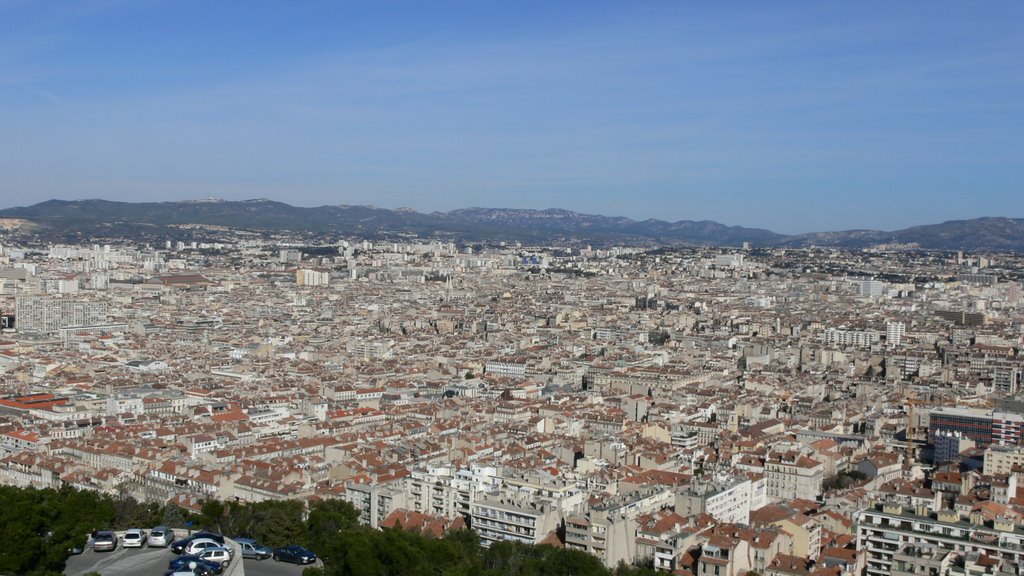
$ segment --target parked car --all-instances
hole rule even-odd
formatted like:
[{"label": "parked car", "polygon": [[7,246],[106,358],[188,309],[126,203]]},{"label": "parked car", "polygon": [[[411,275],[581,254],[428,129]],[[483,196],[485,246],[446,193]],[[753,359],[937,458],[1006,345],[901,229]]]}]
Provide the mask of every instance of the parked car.
[{"label": "parked car", "polygon": [[224,535],[207,531],[199,531],[191,534],[189,537],[194,539],[201,538],[211,539],[223,545],[225,541]]},{"label": "parked car", "polygon": [[135,528],[127,530],[122,540],[124,548],[135,547],[141,547],[145,545],[147,540],[147,535],[144,530]]},{"label": "parked car", "polygon": [[151,547],[165,547],[171,544],[174,540],[175,535],[173,530],[164,526],[159,526],[149,531],[148,544]]},{"label": "parked car", "polygon": [[170,547],[172,552],[176,554],[184,553],[186,547],[193,541],[197,539],[210,539],[215,541],[219,544],[223,545],[224,541],[223,535],[202,531],[194,533],[187,537],[173,542]]},{"label": "parked car", "polygon": [[217,563],[223,566],[230,564],[233,554],[231,549],[223,546],[216,547],[207,547],[206,549],[199,553],[200,558],[207,561]]},{"label": "parked car", "polygon": [[171,560],[167,568],[171,572],[185,570],[189,570],[190,564],[195,563],[196,566],[200,566],[211,571],[215,574],[219,574],[223,572],[223,566],[219,564],[205,560],[196,555],[182,555]]},{"label": "parked car", "polygon": [[170,570],[164,573],[167,576],[215,576],[215,572],[208,568],[198,565],[194,568],[185,567],[179,570]]},{"label": "parked car", "polygon": [[260,560],[270,558],[273,554],[273,550],[268,547],[259,545],[256,541],[250,538],[234,538],[234,541],[237,542],[241,550],[241,554],[243,558],[248,558]]},{"label": "parked car", "polygon": [[193,554],[198,555],[207,548],[219,548],[223,545],[214,540],[207,538],[199,538],[193,540],[185,547],[184,552],[186,554]]},{"label": "parked car", "polygon": [[315,553],[301,546],[296,545],[284,546],[273,551],[273,557],[275,561],[291,562],[297,564],[311,564],[315,562],[317,558]]},{"label": "parked car", "polygon": [[112,531],[97,531],[94,536],[93,543],[93,547],[94,551],[111,551],[115,550],[117,546],[118,538]]}]

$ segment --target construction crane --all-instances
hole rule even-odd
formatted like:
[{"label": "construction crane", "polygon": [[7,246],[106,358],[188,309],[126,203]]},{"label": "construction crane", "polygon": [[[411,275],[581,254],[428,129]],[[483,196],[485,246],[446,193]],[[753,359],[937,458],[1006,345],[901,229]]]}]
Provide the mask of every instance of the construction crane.
[{"label": "construction crane", "polygon": [[902,383],[903,392],[907,406],[907,416],[905,437],[906,443],[906,456],[908,462],[913,462],[915,457],[914,441],[917,436],[917,430],[915,416],[915,408],[919,402],[917,396],[916,391],[910,382]]},{"label": "construction crane", "polygon": [[907,395],[907,402],[908,408],[907,413],[906,446],[907,458],[908,462],[913,462],[915,457],[914,448],[914,440],[916,437],[915,414],[915,405],[917,404],[916,393],[911,386],[910,391]]}]

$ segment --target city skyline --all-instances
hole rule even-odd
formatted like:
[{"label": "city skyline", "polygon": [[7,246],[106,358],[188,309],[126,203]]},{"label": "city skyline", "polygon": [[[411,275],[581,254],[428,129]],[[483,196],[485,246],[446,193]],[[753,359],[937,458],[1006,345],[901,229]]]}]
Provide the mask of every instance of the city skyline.
[{"label": "city skyline", "polygon": [[1023,8],[1007,2],[977,8],[951,3],[810,7],[796,3],[697,7],[565,3],[526,6],[461,4],[362,6],[204,5],[190,2],[37,4],[0,1],[0,119],[8,136],[0,146],[6,207],[31,205],[51,198],[168,201],[214,196],[234,200],[265,197],[301,206],[348,204],[441,211],[470,207],[555,208],[636,219],[709,220],[788,233],[866,228],[885,230],[971,217],[1024,215],[1024,200],[1016,193],[1021,177],[1024,40],[1014,26]]},{"label": "city skyline", "polygon": [[[712,573],[829,576],[909,575],[926,560],[936,576],[1015,576],[1024,557],[1024,471],[1023,253],[775,248],[724,251],[721,246],[573,247],[496,243],[478,248],[440,239],[321,239],[285,229],[266,234],[240,228],[152,227],[142,240],[82,234],[73,244],[39,236],[0,232],[0,482],[9,525],[24,532],[28,553],[0,556],[0,569],[12,573],[161,575],[181,561],[160,545],[186,551],[185,529],[214,531],[236,550],[235,566],[254,576],[297,576],[303,569],[246,556],[238,525],[276,560],[289,546],[305,546],[324,576],[358,573],[374,558],[387,567],[412,559],[425,569],[390,569],[387,573],[504,576],[572,571],[585,576]],[[132,546],[128,535],[148,531],[163,544]],[[529,572],[507,559],[543,556]]]}]

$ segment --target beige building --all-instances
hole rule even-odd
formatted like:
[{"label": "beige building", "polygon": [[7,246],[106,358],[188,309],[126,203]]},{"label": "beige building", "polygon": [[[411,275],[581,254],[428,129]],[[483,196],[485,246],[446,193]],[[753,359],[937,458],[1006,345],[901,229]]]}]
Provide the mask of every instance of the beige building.
[{"label": "beige building", "polygon": [[391,513],[400,508],[407,508],[406,492],[400,481],[382,484],[372,483],[348,483],[343,498],[352,504],[360,513],[360,521],[376,529]]},{"label": "beige building", "polygon": [[792,537],[793,555],[814,560],[818,559],[821,549],[821,526],[805,515],[799,513],[787,518],[773,523]]},{"label": "beige building", "polygon": [[752,496],[752,483],[748,478],[738,477],[731,477],[708,483],[695,482],[691,488],[675,496],[675,511],[685,517],[705,513],[724,523],[749,524]]},{"label": "beige building", "polygon": [[985,450],[984,459],[984,475],[1006,475],[1010,473],[1014,467],[1019,467],[1024,468],[1024,447],[992,445]]},{"label": "beige building", "polygon": [[824,473],[824,465],[818,461],[797,452],[788,451],[773,454],[765,461],[764,472],[767,480],[769,501],[774,502],[798,499],[815,500],[821,492]]},{"label": "beige building", "polygon": [[630,564],[638,558],[636,537],[639,525],[637,519],[641,514],[647,514],[671,504],[676,496],[669,487],[652,486],[638,491],[618,495],[592,507],[586,515],[571,516],[566,519],[565,546],[569,548],[585,551],[598,557],[608,567],[614,567],[621,561]]},{"label": "beige building", "polygon": [[561,522],[561,516],[557,507],[550,501],[535,500],[529,497],[519,498],[508,496],[487,495],[476,500],[471,506],[471,526],[479,535],[481,545],[488,547],[495,542],[504,541],[515,541],[531,544],[537,544],[551,533],[557,530]]}]

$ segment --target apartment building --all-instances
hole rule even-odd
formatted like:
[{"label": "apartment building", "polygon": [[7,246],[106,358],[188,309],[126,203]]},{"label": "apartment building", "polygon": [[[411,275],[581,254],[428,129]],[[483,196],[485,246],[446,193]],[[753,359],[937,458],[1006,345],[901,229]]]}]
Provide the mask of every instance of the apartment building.
[{"label": "apartment building", "polygon": [[992,444],[1005,445],[1019,445],[1024,437],[1024,415],[1015,413],[976,408],[967,408],[944,406],[931,409],[929,413],[929,443],[934,444],[936,434],[941,431],[958,433],[974,442],[980,447],[987,447]]},{"label": "apartment building", "polygon": [[673,504],[675,496],[671,488],[663,486],[653,486],[615,496],[590,508],[589,513],[572,516],[566,519],[565,545],[569,548],[585,551],[600,558],[607,567],[615,567],[620,561],[630,563],[637,559],[637,549],[636,538],[638,526],[637,517],[665,508]]},{"label": "apartment building", "polygon": [[561,514],[552,501],[512,495],[503,495],[499,494],[485,494],[471,505],[471,526],[479,535],[481,545],[488,547],[498,541],[515,541],[531,544],[537,544],[561,525]]},{"label": "apartment building", "polygon": [[965,555],[975,552],[1016,564],[1024,562],[1024,527],[1007,518],[988,520],[978,511],[966,516],[951,510],[934,512],[925,505],[910,509],[899,504],[879,503],[859,513],[857,531],[857,549],[867,552],[866,576],[888,576],[898,570],[907,570],[907,546],[931,547],[933,561],[943,550]]},{"label": "apartment building", "polygon": [[708,541],[702,545],[696,571],[697,576],[743,576],[752,569],[749,544],[741,539],[722,536],[711,536]]},{"label": "apartment building", "polygon": [[527,369],[527,365],[525,361],[518,359],[494,359],[486,362],[485,367],[486,374],[493,376],[502,376],[514,378],[520,378],[525,376]]},{"label": "apartment building", "polygon": [[401,481],[384,483],[346,483],[343,499],[352,504],[360,514],[360,522],[376,529],[391,513],[400,508],[408,508],[406,492],[404,485]]},{"label": "apartment building", "polygon": [[928,576],[948,574],[951,567],[958,554],[950,550],[930,545],[906,544],[897,549],[893,556],[892,571],[892,576]]},{"label": "apartment building", "polygon": [[985,475],[1009,475],[1013,469],[1017,467],[1024,469],[1024,447],[1018,446],[1002,446],[994,445],[988,447],[984,453],[984,466],[983,471]]},{"label": "apartment building", "polygon": [[696,482],[688,489],[675,495],[675,511],[685,516],[689,516],[705,513],[724,523],[745,524],[749,523],[751,503],[754,498],[752,482],[749,478],[731,476],[707,482]]},{"label": "apartment building", "polygon": [[879,332],[874,330],[865,330],[849,329],[845,327],[838,328],[830,328],[824,331],[822,337],[825,345],[832,346],[863,348],[869,348],[880,340]]},{"label": "apartment building", "polygon": [[472,465],[467,469],[458,469],[450,464],[413,470],[406,480],[407,502],[411,510],[445,518],[471,517],[471,504],[475,501],[478,494],[494,492],[501,486],[502,480],[495,466]]},{"label": "apartment building", "polygon": [[771,454],[764,464],[764,473],[767,481],[768,499],[772,502],[797,499],[815,500],[821,493],[824,474],[824,465],[820,462],[795,451],[788,451]]},{"label": "apartment building", "polygon": [[17,325],[19,332],[45,334],[57,334],[60,329],[75,326],[106,325],[108,311],[106,302],[99,302],[39,296],[18,296],[15,301]]},{"label": "apartment building", "polygon": [[298,286],[321,287],[329,285],[329,273],[326,271],[311,269],[297,269],[295,273],[296,277],[296,283]]}]

